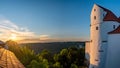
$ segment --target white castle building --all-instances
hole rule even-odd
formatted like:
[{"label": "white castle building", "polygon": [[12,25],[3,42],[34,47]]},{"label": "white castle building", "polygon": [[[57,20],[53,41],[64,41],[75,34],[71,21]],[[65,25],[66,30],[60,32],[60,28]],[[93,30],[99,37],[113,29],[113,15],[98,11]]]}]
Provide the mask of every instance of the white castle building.
[{"label": "white castle building", "polygon": [[91,14],[91,18],[90,33],[90,41],[88,42],[86,42],[86,58],[89,62],[90,60],[89,68],[120,68],[120,18],[119,18],[113,13],[109,10],[105,8],[98,5],[94,4]]}]

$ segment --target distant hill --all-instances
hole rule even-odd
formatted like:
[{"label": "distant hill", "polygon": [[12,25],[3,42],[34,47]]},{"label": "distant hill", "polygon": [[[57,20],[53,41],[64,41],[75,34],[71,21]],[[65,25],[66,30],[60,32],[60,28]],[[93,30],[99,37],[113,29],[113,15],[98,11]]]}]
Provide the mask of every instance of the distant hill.
[{"label": "distant hill", "polygon": [[46,49],[52,53],[55,54],[53,53],[58,53],[61,49],[66,48],[73,46],[78,47],[76,48],[83,47],[85,46],[85,42],[53,42],[49,43],[25,43],[20,45],[27,46],[28,46],[32,49],[37,53],[41,52],[42,50]]}]

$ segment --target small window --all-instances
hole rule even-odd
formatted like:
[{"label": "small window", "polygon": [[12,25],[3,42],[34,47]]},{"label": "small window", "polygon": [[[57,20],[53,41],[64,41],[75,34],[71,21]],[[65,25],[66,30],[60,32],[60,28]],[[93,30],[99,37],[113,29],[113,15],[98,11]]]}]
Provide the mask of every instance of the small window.
[{"label": "small window", "polygon": [[98,30],[98,27],[96,27],[96,30]]},{"label": "small window", "polygon": [[93,10],[96,11],[96,9]]},{"label": "small window", "polygon": [[113,25],[113,29],[115,29],[115,25]]},{"label": "small window", "polygon": [[106,14],[103,14],[103,18],[105,15]]},{"label": "small window", "polygon": [[105,40],[106,41],[101,41],[104,43],[108,42]]},{"label": "small window", "polygon": [[99,52],[105,52],[103,50],[99,50]]},{"label": "small window", "polygon": [[95,59],[95,61],[100,61],[97,59]]},{"label": "small window", "polygon": [[94,16],[95,21],[96,20],[96,16]]}]

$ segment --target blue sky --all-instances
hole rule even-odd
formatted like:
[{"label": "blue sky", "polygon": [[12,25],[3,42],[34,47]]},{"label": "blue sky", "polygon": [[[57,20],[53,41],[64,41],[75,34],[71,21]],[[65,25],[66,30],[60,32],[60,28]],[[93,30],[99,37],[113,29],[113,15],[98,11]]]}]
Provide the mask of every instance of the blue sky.
[{"label": "blue sky", "polygon": [[[56,41],[74,41],[88,40],[89,38],[89,34],[90,16],[91,10],[94,4],[95,3],[100,5],[111,10],[112,11],[118,16],[120,16],[120,1],[118,0],[79,0],[0,0],[0,20],[2,20],[2,24],[7,22],[8,24],[2,25],[2,30],[0,30],[1,34],[0,35],[1,36],[5,35],[4,33],[9,33],[7,34],[6,35],[7,37],[16,36],[20,38],[21,37],[25,37],[22,39],[33,39],[35,40],[40,39],[43,41],[49,40]],[[6,26],[11,28],[11,30],[7,31]],[[9,32],[9,31],[13,31],[14,32]],[[4,40],[7,38],[3,38]],[[17,28],[13,27],[16,26]],[[4,27],[5,25],[5,29]],[[4,30],[6,31],[3,31]]]}]

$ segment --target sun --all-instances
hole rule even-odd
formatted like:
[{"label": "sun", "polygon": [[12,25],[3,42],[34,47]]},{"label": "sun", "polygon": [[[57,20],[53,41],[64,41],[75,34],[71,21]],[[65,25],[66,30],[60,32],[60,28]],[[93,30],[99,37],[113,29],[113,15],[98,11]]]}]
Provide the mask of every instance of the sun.
[{"label": "sun", "polygon": [[15,34],[11,34],[10,39],[16,41],[17,39],[17,35]]}]

